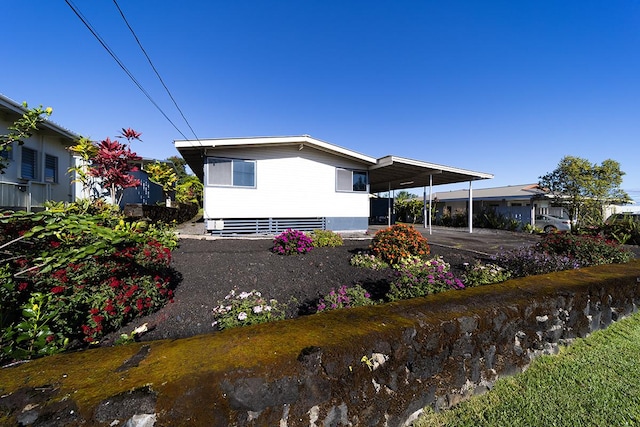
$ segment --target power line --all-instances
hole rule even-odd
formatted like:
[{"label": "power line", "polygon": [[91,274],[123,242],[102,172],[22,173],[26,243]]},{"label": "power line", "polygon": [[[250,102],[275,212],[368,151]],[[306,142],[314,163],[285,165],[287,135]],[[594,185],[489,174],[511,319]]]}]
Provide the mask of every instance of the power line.
[{"label": "power line", "polygon": [[82,14],[71,0],[64,0],[67,4],[103,47],[135,84],[166,119],[185,139],[188,139],[171,120],[160,107],[152,98],[148,92],[144,89],[139,81],[138,81],[101,37]]},{"label": "power line", "polygon": [[149,63],[151,67],[160,81],[162,85],[173,102],[176,108],[180,113],[185,122],[193,134],[196,140],[199,140],[195,132],[174,98],[171,93],[169,89],[160,75],[146,51],[143,47],[139,39],[123,13],[116,0],[112,0],[118,10],[122,18],[132,34],[136,41]]}]

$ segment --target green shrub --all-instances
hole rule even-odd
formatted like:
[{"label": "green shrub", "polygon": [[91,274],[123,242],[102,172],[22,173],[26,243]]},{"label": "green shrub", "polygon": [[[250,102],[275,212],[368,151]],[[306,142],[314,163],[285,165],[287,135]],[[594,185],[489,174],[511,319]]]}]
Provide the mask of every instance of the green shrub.
[{"label": "green shrub", "polygon": [[541,252],[566,256],[574,260],[582,267],[605,264],[618,263],[627,263],[631,258],[631,253],[613,241],[607,240],[600,236],[579,235],[568,233],[551,233],[544,236],[542,240],[536,244],[536,251]]},{"label": "green shrub", "polygon": [[390,227],[378,231],[375,235],[370,246],[371,253],[376,257],[392,265],[398,263],[402,258],[406,258],[410,256],[427,257],[430,252],[430,248],[425,237],[420,234],[414,227],[410,227],[402,224],[397,224]]},{"label": "green shrub", "polygon": [[212,325],[220,330],[263,323],[271,321],[284,319],[285,315],[285,310],[275,299],[267,300],[262,297],[261,293],[255,290],[237,293],[237,290],[231,290],[229,294],[213,309],[214,321]]},{"label": "green shrub", "polygon": [[350,264],[357,267],[373,269],[374,270],[381,270],[387,268],[389,268],[389,264],[385,262],[371,254],[361,252],[354,255],[350,260]]},{"label": "green shrub", "polygon": [[629,215],[606,224],[602,228],[602,232],[605,238],[613,240],[620,244],[640,245],[640,222],[633,219],[633,217]]},{"label": "green shrub", "polygon": [[511,277],[511,273],[506,269],[495,264],[484,264],[477,260],[473,265],[466,264],[462,279],[465,287],[471,287],[496,283],[502,282],[507,280]]},{"label": "green shrub", "polygon": [[342,237],[338,234],[332,231],[328,230],[315,230],[311,232],[311,237],[314,247],[341,247],[344,243]]},{"label": "green shrub", "polygon": [[0,362],[35,357],[64,350],[69,343],[93,342],[136,317],[152,312],[171,300],[176,280],[175,272],[170,268],[171,250],[177,243],[175,232],[143,223],[129,223],[109,209],[106,213],[88,214],[83,206],[71,205],[37,213],[24,213],[6,214],[0,217],[0,243],[10,255],[0,256]]},{"label": "green shrub", "polygon": [[351,288],[344,285],[337,289],[333,289],[326,295],[319,300],[317,307],[318,312],[342,308],[348,308],[375,304],[370,295],[360,284],[357,284]]}]

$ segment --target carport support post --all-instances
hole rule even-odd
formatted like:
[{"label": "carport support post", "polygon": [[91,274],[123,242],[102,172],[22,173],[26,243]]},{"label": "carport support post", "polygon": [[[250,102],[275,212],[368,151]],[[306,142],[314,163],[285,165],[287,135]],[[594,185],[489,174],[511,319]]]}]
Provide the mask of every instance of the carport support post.
[{"label": "carport support post", "polygon": [[473,205],[472,186],[472,182],[470,179],[469,184],[469,202],[468,215],[469,229],[469,233],[473,233]]},{"label": "carport support post", "polygon": [[388,186],[389,190],[388,191],[388,227],[392,226],[391,225],[391,210],[392,212],[391,203],[391,185],[389,181]]}]

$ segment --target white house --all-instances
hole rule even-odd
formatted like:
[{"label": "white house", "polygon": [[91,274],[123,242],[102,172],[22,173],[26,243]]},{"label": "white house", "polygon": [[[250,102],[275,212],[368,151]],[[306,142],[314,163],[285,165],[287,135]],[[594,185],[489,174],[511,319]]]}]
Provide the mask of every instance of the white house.
[{"label": "white house", "polygon": [[492,178],[493,175],[423,162],[394,156],[388,156],[378,159],[304,135],[300,136],[240,138],[196,140],[175,140],[174,144],[192,170],[202,181],[205,187],[203,201],[206,230],[215,234],[246,233],[276,233],[289,228],[302,230],[325,229],[336,231],[364,231],[368,228],[370,194],[398,189]]},{"label": "white house", "polygon": [[[19,209],[29,211],[34,208],[42,207],[45,201],[62,201],[69,202],[75,200],[75,187],[72,183],[72,177],[67,174],[67,169],[75,163],[73,157],[67,149],[78,139],[78,135],[48,120],[39,124],[39,129],[21,145],[14,142],[11,151],[0,151],[1,155],[8,159],[8,166],[0,177],[0,209]],[[7,134],[10,126],[26,112],[22,105],[0,94],[0,134]]]}]

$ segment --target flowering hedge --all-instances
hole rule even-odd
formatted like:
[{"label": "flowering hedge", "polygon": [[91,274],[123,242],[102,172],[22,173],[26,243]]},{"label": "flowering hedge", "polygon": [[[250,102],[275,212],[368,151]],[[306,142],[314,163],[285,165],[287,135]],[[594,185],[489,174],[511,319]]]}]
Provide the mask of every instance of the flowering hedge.
[{"label": "flowering hedge", "polygon": [[144,223],[128,223],[111,212],[92,214],[75,213],[72,209],[34,213],[16,213],[0,217],[0,246],[11,250],[0,257],[0,362],[51,354],[98,340],[136,317],[150,313],[172,300],[177,275],[170,266],[171,250],[177,243],[175,234],[166,229]]}]

